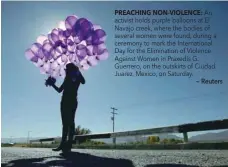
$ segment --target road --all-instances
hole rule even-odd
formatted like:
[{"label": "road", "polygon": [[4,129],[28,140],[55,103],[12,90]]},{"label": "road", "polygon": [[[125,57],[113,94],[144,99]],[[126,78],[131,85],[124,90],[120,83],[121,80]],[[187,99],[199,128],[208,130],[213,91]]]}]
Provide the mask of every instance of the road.
[{"label": "road", "polygon": [[81,149],[73,149],[71,154],[67,156],[61,156],[59,152],[54,152],[47,148],[2,148],[1,153],[1,159],[2,167],[9,167],[7,166],[16,167],[47,167],[56,166],[60,167],[64,166],[75,167],[188,167],[205,166],[216,167],[220,166],[224,167],[228,167],[228,150],[148,150],[103,150]]}]

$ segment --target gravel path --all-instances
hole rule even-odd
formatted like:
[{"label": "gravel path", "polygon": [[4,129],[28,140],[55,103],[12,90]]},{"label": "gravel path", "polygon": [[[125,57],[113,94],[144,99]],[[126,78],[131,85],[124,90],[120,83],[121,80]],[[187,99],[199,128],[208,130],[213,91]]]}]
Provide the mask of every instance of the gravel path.
[{"label": "gravel path", "polygon": [[2,167],[8,167],[6,166],[17,167],[33,167],[37,166],[44,167],[56,166],[60,167],[64,166],[75,167],[170,167],[188,167],[205,166],[216,167],[220,166],[224,167],[228,167],[228,150],[149,150],[103,150],[81,149],[76,149],[72,150],[72,153],[67,156],[61,156],[59,152],[52,152],[51,149],[41,148],[2,148],[1,154],[2,158],[1,159]]}]

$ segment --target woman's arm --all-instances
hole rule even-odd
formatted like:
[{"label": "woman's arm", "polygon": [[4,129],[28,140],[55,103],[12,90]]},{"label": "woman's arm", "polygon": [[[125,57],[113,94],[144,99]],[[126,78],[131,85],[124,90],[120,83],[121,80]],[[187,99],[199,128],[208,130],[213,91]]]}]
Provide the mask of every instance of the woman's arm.
[{"label": "woman's arm", "polygon": [[58,87],[53,83],[51,86],[59,93],[61,93],[63,91],[64,87],[65,80],[60,87]]}]

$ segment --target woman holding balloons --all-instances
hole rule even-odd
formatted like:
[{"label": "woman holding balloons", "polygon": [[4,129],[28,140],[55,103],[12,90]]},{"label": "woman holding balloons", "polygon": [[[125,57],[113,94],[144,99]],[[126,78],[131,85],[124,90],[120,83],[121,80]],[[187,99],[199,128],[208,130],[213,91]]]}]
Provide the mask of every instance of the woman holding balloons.
[{"label": "woman holding balloons", "polygon": [[[73,138],[75,130],[75,122],[74,124],[75,113],[78,105],[77,96],[77,92],[80,85],[81,84],[85,84],[85,80],[78,68],[78,67],[73,64],[74,63],[70,63],[66,65],[66,76],[63,83],[60,87],[55,86],[55,81],[54,79],[50,77],[47,79],[45,84],[51,86],[59,93],[63,92],[61,103],[61,108],[62,128],[62,139],[60,144],[58,148],[53,149],[53,151],[58,151],[62,150],[63,152],[67,152],[71,150]],[[68,140],[66,143],[67,135],[68,136]]]},{"label": "woman holding balloons", "polygon": [[[109,57],[108,51],[105,45],[106,35],[105,31],[98,25],[93,24],[87,18],[79,18],[74,15],[66,17],[65,21],[60,21],[58,28],[54,28],[51,32],[46,35],[42,35],[38,37],[36,42],[32,44],[30,48],[25,51],[26,58],[39,68],[42,74],[47,74],[49,78],[46,81],[46,86],[51,86],[59,93],[63,92],[61,103],[61,114],[63,127],[62,128],[62,140],[58,148],[53,149],[53,151],[58,151],[63,150],[63,152],[70,151],[75,130],[74,119],[78,103],[77,98],[77,92],[80,84],[85,84],[85,80],[80,71],[78,70],[87,70],[91,67],[97,65],[100,61],[105,60]],[[55,86],[55,82],[58,77],[63,77],[65,82],[59,87]],[[67,136],[70,138],[66,141]]]}]

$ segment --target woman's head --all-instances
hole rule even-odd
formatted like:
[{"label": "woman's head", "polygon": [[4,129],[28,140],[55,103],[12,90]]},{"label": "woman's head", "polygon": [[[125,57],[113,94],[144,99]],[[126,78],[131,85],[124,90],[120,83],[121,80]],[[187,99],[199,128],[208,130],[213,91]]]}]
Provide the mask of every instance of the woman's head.
[{"label": "woman's head", "polygon": [[79,70],[77,66],[72,63],[70,63],[66,65],[66,76],[71,76],[73,74],[78,72]]}]

